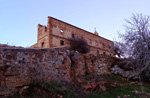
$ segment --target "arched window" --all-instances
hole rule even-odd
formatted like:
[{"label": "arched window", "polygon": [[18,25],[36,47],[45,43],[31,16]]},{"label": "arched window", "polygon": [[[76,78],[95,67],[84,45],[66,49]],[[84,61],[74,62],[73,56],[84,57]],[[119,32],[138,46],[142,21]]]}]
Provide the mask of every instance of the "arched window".
[{"label": "arched window", "polygon": [[41,45],[42,47],[43,49],[44,47],[44,43],[43,41]]},{"label": "arched window", "polygon": [[64,34],[64,32],[61,28],[60,33],[63,34]]}]

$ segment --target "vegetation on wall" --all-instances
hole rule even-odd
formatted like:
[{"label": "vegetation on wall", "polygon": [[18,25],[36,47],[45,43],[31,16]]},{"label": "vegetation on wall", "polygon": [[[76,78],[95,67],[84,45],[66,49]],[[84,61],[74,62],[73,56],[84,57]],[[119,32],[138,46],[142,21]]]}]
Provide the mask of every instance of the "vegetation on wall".
[{"label": "vegetation on wall", "polygon": [[79,52],[80,53],[84,53],[84,54],[89,52],[90,50],[88,45],[86,41],[78,38],[73,38],[71,39],[70,40],[70,50],[74,50]]},{"label": "vegetation on wall", "polygon": [[16,93],[15,95],[8,97],[11,98],[149,98],[150,96],[150,85],[146,84],[142,86],[144,86],[144,90],[142,93],[140,84],[137,82],[133,82],[129,81],[126,79],[121,77],[121,76],[110,74],[107,75],[97,76],[90,75],[77,77],[77,79],[73,84],[61,82],[54,81],[48,82],[39,82],[41,83],[33,84],[29,85],[29,87],[21,93]]}]

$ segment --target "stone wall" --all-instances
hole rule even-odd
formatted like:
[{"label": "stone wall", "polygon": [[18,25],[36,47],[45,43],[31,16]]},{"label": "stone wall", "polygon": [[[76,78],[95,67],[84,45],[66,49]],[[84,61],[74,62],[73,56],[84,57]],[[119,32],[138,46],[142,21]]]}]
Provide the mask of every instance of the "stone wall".
[{"label": "stone wall", "polygon": [[111,64],[113,61],[110,56],[102,56],[83,55],[77,52],[71,52],[68,50],[63,48],[55,49],[27,49],[21,48],[23,49],[9,48],[0,48],[0,96],[13,94],[23,87],[29,85],[29,84],[38,82],[43,81],[59,81],[72,82],[72,79],[76,76],[85,75],[87,71],[90,74],[94,74],[98,75],[105,74],[109,73],[108,69]]}]

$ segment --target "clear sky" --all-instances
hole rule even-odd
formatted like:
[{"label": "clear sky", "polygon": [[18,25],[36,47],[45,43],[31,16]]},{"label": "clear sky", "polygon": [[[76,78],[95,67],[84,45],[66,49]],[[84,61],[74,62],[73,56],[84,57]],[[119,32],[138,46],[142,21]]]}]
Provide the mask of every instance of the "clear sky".
[{"label": "clear sky", "polygon": [[0,43],[2,44],[6,44],[19,46],[28,47],[32,45],[37,42],[37,26],[38,24],[47,25],[47,16],[51,16],[58,19],[91,32],[94,32],[95,27],[100,36],[104,37],[108,39],[112,40],[118,36],[117,31],[124,33],[124,28],[123,26],[125,23],[124,19],[129,19],[132,15],[134,13],[141,13],[144,15],[150,15],[150,0],[0,0]]}]

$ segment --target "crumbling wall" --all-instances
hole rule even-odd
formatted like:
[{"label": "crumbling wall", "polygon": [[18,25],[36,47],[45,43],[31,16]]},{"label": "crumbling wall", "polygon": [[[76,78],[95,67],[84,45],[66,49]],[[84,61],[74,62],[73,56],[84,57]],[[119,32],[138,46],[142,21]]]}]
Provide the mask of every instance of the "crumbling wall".
[{"label": "crumbling wall", "polygon": [[11,93],[11,92],[15,91],[15,88],[18,88],[23,86],[28,85],[33,82],[45,81],[49,81],[54,80],[59,81],[61,80],[69,82],[71,81],[69,73],[70,69],[70,66],[71,62],[69,56],[69,52],[66,51],[68,50],[62,49],[0,49],[0,95],[7,94]]},{"label": "crumbling wall", "polygon": [[30,47],[35,47],[35,48],[39,47],[44,48],[49,48],[50,47],[49,44],[50,46],[49,37],[50,37],[49,34],[49,30],[47,30],[47,27],[43,25],[38,24],[38,41],[37,39],[38,43],[39,44],[33,45]]},{"label": "crumbling wall", "polygon": [[99,52],[99,54],[103,54],[105,51],[105,54],[111,55],[109,54],[113,55],[113,50],[112,52],[110,48],[113,44],[113,42],[109,40],[99,36],[87,31],[74,26],[57,19],[50,17],[48,17],[48,20],[52,21],[50,22],[52,31],[51,30],[52,38],[52,47],[59,47],[61,46],[60,41],[63,40],[65,44],[69,44],[69,40],[68,39],[80,38],[81,39],[86,41],[87,43],[91,48],[91,49],[90,53],[93,54],[97,54],[95,53]]},{"label": "crumbling wall", "polygon": [[[29,85],[29,84],[38,82],[43,81],[62,81],[71,82],[75,75],[76,76],[85,75],[87,71],[91,74],[101,75],[102,74],[107,74],[108,72],[108,67],[112,62],[113,61],[109,61],[107,57],[106,58],[101,56],[83,55],[77,52],[71,52],[68,50],[63,48],[55,49],[27,49],[21,48],[23,49],[9,48],[0,48],[0,96],[13,94],[14,93],[25,86]],[[105,62],[108,61],[107,63]]]}]

